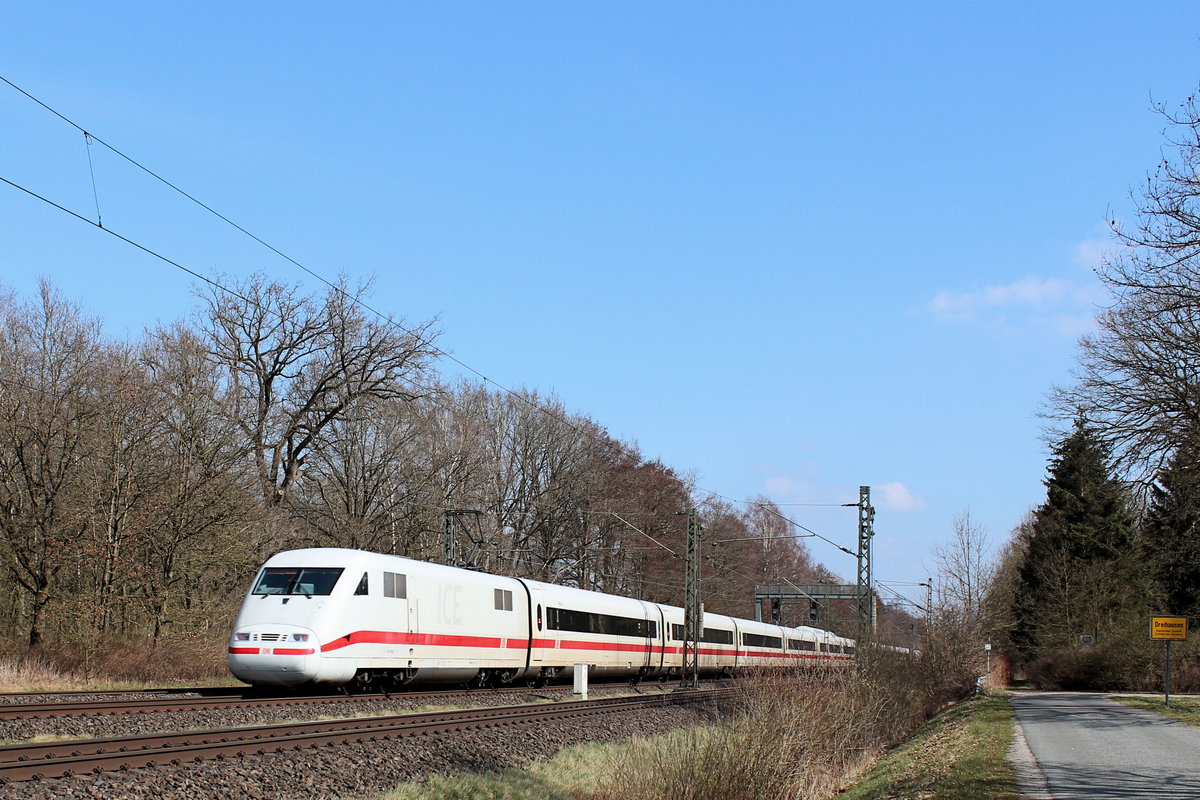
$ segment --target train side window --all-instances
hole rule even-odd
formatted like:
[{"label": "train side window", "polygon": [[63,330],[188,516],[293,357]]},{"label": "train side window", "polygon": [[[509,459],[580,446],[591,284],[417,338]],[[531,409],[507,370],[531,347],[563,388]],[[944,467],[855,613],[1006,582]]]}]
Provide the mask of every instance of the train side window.
[{"label": "train side window", "polygon": [[731,645],[734,644],[734,635],[732,630],[714,629],[706,628],[701,630],[700,640],[706,643]]},{"label": "train side window", "polygon": [[369,595],[369,588],[368,575],[365,571],[355,591],[355,595]]},{"label": "train side window", "polygon": [[779,637],[773,637],[760,634],[748,633],[742,634],[742,642],[743,646],[750,646],[767,648],[782,649],[783,640]]},{"label": "train side window", "polygon": [[406,599],[407,595],[406,586],[406,577],[404,574],[384,572],[384,596],[392,598]]},{"label": "train side window", "polygon": [[513,611],[513,594],[511,590],[503,590],[498,588],[494,590],[495,610]]},{"label": "train side window", "polygon": [[596,613],[579,610],[552,607],[547,609],[547,625],[549,629],[565,631],[617,636],[625,636],[647,638],[655,638],[657,630],[657,623],[639,618]]},{"label": "train side window", "polygon": [[537,627],[540,632],[543,626],[542,610],[542,606],[539,604],[537,607]]}]

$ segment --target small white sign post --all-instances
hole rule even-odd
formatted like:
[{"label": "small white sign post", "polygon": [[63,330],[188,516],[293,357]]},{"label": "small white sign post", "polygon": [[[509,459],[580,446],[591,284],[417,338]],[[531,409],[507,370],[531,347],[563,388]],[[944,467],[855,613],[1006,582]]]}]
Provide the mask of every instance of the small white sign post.
[{"label": "small white sign post", "polygon": [[588,664],[582,663],[574,666],[573,676],[574,682],[574,687],[573,694],[580,699],[584,700],[588,700]]}]

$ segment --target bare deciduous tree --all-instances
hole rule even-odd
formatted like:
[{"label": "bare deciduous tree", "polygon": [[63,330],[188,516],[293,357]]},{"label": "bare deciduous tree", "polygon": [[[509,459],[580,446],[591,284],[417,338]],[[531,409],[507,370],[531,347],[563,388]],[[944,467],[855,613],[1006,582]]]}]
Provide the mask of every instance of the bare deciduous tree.
[{"label": "bare deciduous tree", "polygon": [[235,283],[230,291],[214,287],[201,295],[207,306],[201,322],[212,358],[226,371],[233,412],[251,448],[264,501],[269,505],[279,505],[286,499],[307,454],[317,443],[317,437],[361,399],[412,399],[434,353],[432,322],[406,328],[391,319],[377,319],[361,304],[369,287],[364,284],[352,290],[343,279],[319,301],[300,295],[298,290],[257,275]]},{"label": "bare deciduous tree", "polygon": [[1114,306],[1097,316],[1097,331],[1082,338],[1074,385],[1054,391],[1051,415],[1067,425],[1082,417],[1095,424],[1097,436],[1114,457],[1114,467],[1148,484],[1176,446],[1200,428],[1200,111],[1193,96],[1175,113],[1160,105],[1157,109],[1168,125],[1164,134],[1170,149],[1135,198],[1138,208],[1137,221],[1128,228],[1115,218],[1109,222],[1120,249],[1104,262],[1098,273],[1115,298]]},{"label": "bare deciduous tree", "polygon": [[194,608],[203,605],[203,597],[182,597],[189,583],[215,571],[224,578],[243,578],[234,564],[253,563],[262,557],[261,540],[250,533],[256,528],[247,500],[255,488],[245,465],[245,444],[230,417],[217,368],[208,357],[206,347],[194,331],[177,325],[155,331],[141,351],[155,401],[152,450],[160,479],[144,518],[145,542],[142,553],[146,579],[139,586],[151,615],[151,639],[158,642],[170,617],[170,609],[191,602]]},{"label": "bare deciduous tree", "polygon": [[980,674],[985,657],[984,645],[993,628],[987,615],[990,607],[986,601],[995,573],[995,563],[990,554],[986,530],[972,522],[969,511],[964,510],[953,520],[953,534],[949,543],[935,548],[933,553],[937,568],[934,584],[934,606],[929,611],[930,623],[925,647],[929,652],[929,661],[956,674]]},{"label": "bare deciduous tree", "polygon": [[24,600],[29,603],[26,624],[30,646],[43,642],[45,613],[53,597],[53,584],[60,570],[71,557],[76,539],[86,530],[86,520],[80,512],[83,491],[80,484],[87,454],[85,447],[91,424],[100,411],[94,401],[96,374],[102,351],[99,323],[84,316],[42,280],[39,300],[22,308],[9,300],[0,303],[0,460],[0,539],[8,572],[24,592]]}]

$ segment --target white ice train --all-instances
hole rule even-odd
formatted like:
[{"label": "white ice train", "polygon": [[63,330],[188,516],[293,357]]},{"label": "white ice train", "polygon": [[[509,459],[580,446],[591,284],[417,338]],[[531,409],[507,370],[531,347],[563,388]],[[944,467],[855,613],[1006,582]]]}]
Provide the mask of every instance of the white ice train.
[{"label": "white ice train", "polygon": [[[318,548],[282,552],[267,560],[246,596],[229,643],[228,662],[233,675],[246,683],[265,686],[342,685],[351,683],[387,688],[410,682],[472,682],[482,685],[500,685],[519,680],[541,682],[569,676],[575,664],[588,664],[590,675],[652,679],[680,674],[684,647],[684,612],[681,608],[589,591],[355,550]],[[701,672],[712,675],[748,667],[792,664],[804,659],[830,665],[853,657],[854,641],[813,627],[793,628],[705,613],[699,656]]]}]

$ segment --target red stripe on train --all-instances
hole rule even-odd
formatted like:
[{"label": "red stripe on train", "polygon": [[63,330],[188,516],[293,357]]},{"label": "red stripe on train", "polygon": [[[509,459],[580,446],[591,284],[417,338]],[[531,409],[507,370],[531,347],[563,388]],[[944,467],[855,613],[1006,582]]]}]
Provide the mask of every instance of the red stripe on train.
[{"label": "red stripe on train", "polygon": [[321,652],[328,652],[355,644],[382,644],[424,646],[441,646],[504,649],[526,649],[528,640],[521,638],[505,639],[498,637],[486,637],[444,634],[412,634],[404,632],[374,631],[356,631],[322,645]]},{"label": "red stripe on train", "polygon": [[[322,645],[320,652],[330,652],[355,644],[379,644],[525,650],[529,640],[519,638],[486,637],[448,634],[412,634],[405,632],[373,631],[356,631]],[[679,647],[666,647],[637,643],[542,639],[536,639],[532,642],[534,649],[557,650],[625,652],[678,655],[684,651]],[[702,648],[698,654],[702,656],[735,656],[741,658],[785,658],[842,660],[849,657],[841,654],[811,653],[797,653],[708,648]],[[275,655],[308,655],[314,653],[315,649],[272,648]],[[258,655],[262,651],[257,647],[231,647],[227,651],[236,655]]]}]

